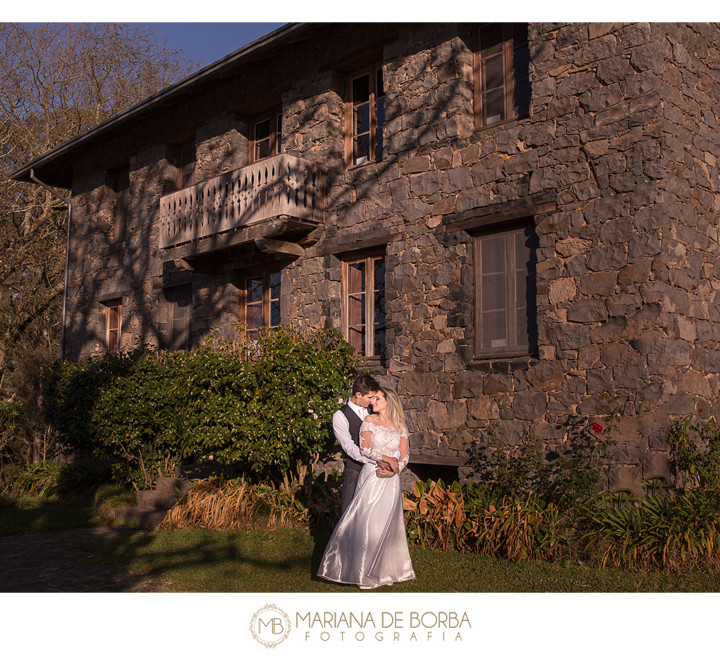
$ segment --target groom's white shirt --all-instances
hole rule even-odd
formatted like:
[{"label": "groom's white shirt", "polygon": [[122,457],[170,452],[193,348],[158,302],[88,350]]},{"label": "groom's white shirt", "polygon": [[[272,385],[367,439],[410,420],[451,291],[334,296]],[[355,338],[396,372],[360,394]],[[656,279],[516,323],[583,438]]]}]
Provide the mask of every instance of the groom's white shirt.
[{"label": "groom's white shirt", "polygon": [[[334,413],[332,420],[334,434],[346,454],[353,459],[361,463],[370,463],[374,465],[375,461],[368,458],[361,454],[360,450],[351,437],[349,427],[349,422],[345,414],[339,410]],[[358,406],[348,400],[347,403],[353,412],[363,421],[368,414],[367,408]]]}]

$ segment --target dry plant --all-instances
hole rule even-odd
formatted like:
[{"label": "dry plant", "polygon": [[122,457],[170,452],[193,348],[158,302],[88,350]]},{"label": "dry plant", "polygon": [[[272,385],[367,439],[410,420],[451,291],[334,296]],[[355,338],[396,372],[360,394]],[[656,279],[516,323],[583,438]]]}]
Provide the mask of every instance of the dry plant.
[{"label": "dry plant", "polygon": [[465,527],[467,533],[465,538],[470,545],[474,545],[479,553],[516,561],[526,559],[550,559],[559,551],[558,518],[558,509],[554,504],[542,505],[536,500],[530,497],[524,501],[504,498],[498,506],[490,505],[483,515],[469,520]]},{"label": "dry plant", "polygon": [[441,483],[431,482],[429,489],[425,492],[422,483],[416,483],[415,492],[416,500],[405,497],[403,501],[403,507],[405,511],[417,512],[413,517],[412,533],[420,544],[431,549],[447,550],[457,547],[457,539],[462,534],[466,516],[463,498],[461,493],[447,488]]},{"label": "dry plant", "polygon": [[216,530],[235,530],[291,528],[308,528],[308,515],[306,510],[296,503],[294,496],[270,486],[252,484],[241,478],[229,481],[210,479],[198,482],[168,513],[160,527],[165,529],[192,528],[200,528]]},{"label": "dry plant", "polygon": [[532,496],[523,501],[507,497],[496,503],[488,501],[479,504],[477,500],[464,498],[469,495],[457,482],[448,487],[440,480],[426,483],[416,482],[414,492],[405,495],[403,506],[407,513],[407,527],[409,539],[427,548],[437,550],[457,550],[461,552],[475,552],[516,561],[522,559],[546,559],[556,556],[560,549],[560,535],[558,531],[559,508],[552,504],[545,505]]}]

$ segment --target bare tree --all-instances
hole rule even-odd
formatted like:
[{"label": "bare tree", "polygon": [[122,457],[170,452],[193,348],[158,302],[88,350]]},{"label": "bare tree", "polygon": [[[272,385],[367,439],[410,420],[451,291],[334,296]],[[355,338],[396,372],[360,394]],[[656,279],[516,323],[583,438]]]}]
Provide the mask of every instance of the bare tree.
[{"label": "bare tree", "polygon": [[[63,204],[45,188],[8,179],[11,173],[35,158],[118,113],[198,68],[182,54],[155,40],[152,30],[142,25],[91,24],[0,24],[0,400],[19,402],[23,409],[10,435],[0,441],[0,463],[26,461],[44,457],[47,434],[38,406],[44,372],[58,355],[67,212]],[[57,190],[67,199],[69,190]]]},{"label": "bare tree", "polygon": [[[10,180],[9,174],[26,163],[132,105],[196,69],[183,54],[156,40],[151,29],[141,25],[101,24],[0,24],[0,392],[7,396],[8,374],[12,369],[15,353],[22,348],[34,350],[40,345],[57,346],[64,264],[66,212],[62,203],[43,188]],[[65,197],[69,191],[58,190]]]}]

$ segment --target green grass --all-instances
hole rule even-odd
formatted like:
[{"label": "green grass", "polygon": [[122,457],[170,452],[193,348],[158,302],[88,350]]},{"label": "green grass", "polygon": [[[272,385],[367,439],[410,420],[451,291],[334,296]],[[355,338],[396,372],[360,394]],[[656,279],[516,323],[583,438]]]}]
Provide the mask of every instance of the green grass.
[{"label": "green grass", "polygon": [[[300,531],[213,531],[192,529],[123,535],[113,538],[91,538],[87,553],[95,555],[94,560],[107,569],[150,579],[163,589],[176,592],[362,592],[356,588],[321,581],[315,574],[329,535],[314,536]],[[696,571],[680,575],[618,569],[600,569],[575,563],[523,562],[516,563],[470,554],[436,552],[412,546],[410,550],[418,580],[376,590],[385,592],[720,592],[720,574]],[[0,500],[0,537],[23,533],[90,527],[100,524],[96,507],[89,501],[68,499],[21,498]]]},{"label": "green grass", "polygon": [[91,527],[99,523],[92,503],[86,500],[66,499],[53,499],[41,497],[21,497],[19,498],[0,498],[0,537],[29,532],[51,531],[85,527]]},{"label": "green grass", "polygon": [[[327,536],[315,539],[307,533],[287,531],[223,531],[178,530],[154,532],[123,539],[104,540],[98,552],[105,568],[119,568],[153,579],[171,592],[362,592],[358,588],[325,582],[315,576]],[[600,569],[574,564],[531,562],[515,563],[469,554],[435,552],[411,546],[411,557],[419,579],[374,590],[389,592],[720,592],[720,574],[699,572],[677,575],[615,569]]]}]

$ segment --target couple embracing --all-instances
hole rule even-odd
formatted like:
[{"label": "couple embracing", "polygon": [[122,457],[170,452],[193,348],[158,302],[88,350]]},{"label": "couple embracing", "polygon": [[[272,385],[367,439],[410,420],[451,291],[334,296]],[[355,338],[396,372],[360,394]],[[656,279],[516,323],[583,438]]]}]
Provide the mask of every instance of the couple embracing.
[{"label": "couple embracing", "polygon": [[325,550],[318,573],[320,577],[340,583],[359,585],[363,590],[415,578],[408,548],[403,514],[402,495],[399,474],[408,463],[409,451],[408,433],[401,404],[396,393],[381,386],[371,375],[363,374],[353,382],[351,399],[333,415],[333,430],[343,451],[344,471],[342,491],[342,515]]}]

